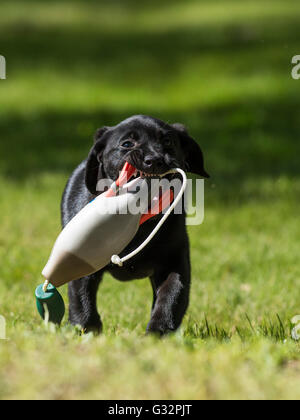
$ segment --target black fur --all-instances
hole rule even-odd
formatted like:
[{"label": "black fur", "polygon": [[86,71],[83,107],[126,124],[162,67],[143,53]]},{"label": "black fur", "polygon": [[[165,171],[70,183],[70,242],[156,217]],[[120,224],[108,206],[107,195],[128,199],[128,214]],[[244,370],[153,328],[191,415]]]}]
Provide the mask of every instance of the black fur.
[{"label": "black fur", "polygon": [[[115,180],[126,159],[141,171],[161,174],[174,167],[180,167],[203,177],[209,177],[204,169],[203,155],[199,146],[188,134],[184,127],[179,124],[169,125],[159,120],[144,116],[135,116],[114,127],[104,127],[96,133],[94,145],[87,159],[73,173],[66,187],[62,202],[62,221],[63,227],[86,205],[99,193],[96,189],[98,180],[104,177]],[[185,215],[172,214],[157,235],[145,249],[121,268],[110,265],[98,273],[69,283],[69,298],[70,302],[69,317],[71,323],[80,325],[87,331],[102,331],[102,322],[97,310],[96,299],[98,287],[105,271],[110,272],[117,280],[124,281],[149,277],[153,288],[153,304],[151,316],[147,331],[162,335],[178,328],[188,307],[190,286],[190,265],[189,242],[185,224]],[[148,221],[141,227],[133,241],[124,251],[124,255],[133,250],[143,242],[157,224],[158,218]]]}]

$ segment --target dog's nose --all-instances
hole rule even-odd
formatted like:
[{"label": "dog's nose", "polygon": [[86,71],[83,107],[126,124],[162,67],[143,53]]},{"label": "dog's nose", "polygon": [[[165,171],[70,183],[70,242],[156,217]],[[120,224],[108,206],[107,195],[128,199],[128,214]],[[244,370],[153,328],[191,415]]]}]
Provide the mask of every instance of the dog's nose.
[{"label": "dog's nose", "polygon": [[145,157],[144,161],[145,169],[150,172],[155,173],[159,173],[162,169],[164,165],[164,160],[162,157],[158,156],[151,156],[149,155]]}]

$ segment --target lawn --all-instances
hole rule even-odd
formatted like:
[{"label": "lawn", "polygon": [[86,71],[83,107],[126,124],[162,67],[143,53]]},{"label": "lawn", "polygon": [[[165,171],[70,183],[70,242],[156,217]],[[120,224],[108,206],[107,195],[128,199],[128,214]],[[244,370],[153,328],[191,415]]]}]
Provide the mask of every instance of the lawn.
[{"label": "lawn", "polygon": [[[300,83],[291,78],[291,58],[299,53],[300,19],[299,0],[228,0],[102,1],[88,0],[17,1],[2,0],[0,20],[0,54],[7,58],[7,80],[0,80],[0,220],[0,314],[7,318],[7,341],[0,341],[0,399],[283,399],[300,398],[300,344],[291,338],[291,319],[300,313],[299,213],[300,195]],[[41,281],[41,272],[60,228],[60,197],[69,174],[87,154],[96,128],[117,123],[124,118],[137,113],[149,114],[168,121],[185,123],[203,148],[211,179],[205,183],[205,220],[202,226],[189,227],[192,258],[192,280],[191,303],[181,329],[174,335],[161,340],[144,335],[150,314],[152,294],[149,282],[145,279],[123,285],[106,275],[98,299],[105,330],[101,336],[85,335],[65,322],[60,329],[42,323],[35,309],[34,289]],[[64,286],[62,292],[67,304],[67,290]]]}]

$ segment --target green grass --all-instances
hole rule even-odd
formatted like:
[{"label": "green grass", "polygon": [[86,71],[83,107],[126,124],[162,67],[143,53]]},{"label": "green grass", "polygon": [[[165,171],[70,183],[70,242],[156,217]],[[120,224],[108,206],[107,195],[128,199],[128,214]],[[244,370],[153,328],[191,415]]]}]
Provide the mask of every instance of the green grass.
[{"label": "green grass", "polygon": [[[299,0],[232,1],[102,1],[10,1],[2,0],[0,20],[0,53],[7,58],[8,79],[0,82],[0,193],[2,197],[0,207],[0,312],[7,320],[7,341],[0,341],[0,398],[67,399],[91,398],[202,399],[300,399],[300,346],[291,337],[291,319],[300,313],[299,215],[300,179],[299,173],[300,83],[291,79],[291,57],[299,53]],[[99,305],[105,331],[101,337],[85,336],[65,322],[60,330],[42,323],[35,309],[34,290],[60,227],[59,202],[66,181],[71,171],[88,153],[96,127],[115,123],[134,113],[150,114],[169,121],[185,123],[204,149],[208,170],[213,176],[206,184],[206,216],[203,226],[189,228],[192,254],[192,288],[190,308],[179,333],[162,340],[143,336],[150,315],[152,291],[147,279],[122,285],[106,275],[99,294]],[[61,290],[67,303],[67,289]]]}]

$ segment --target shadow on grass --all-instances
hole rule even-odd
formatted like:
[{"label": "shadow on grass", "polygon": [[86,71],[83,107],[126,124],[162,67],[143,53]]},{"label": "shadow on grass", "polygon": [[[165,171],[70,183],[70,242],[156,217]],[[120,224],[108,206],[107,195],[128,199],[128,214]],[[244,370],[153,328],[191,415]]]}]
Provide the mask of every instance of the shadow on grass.
[{"label": "shadow on grass", "polygon": [[[152,109],[145,110],[146,113],[171,122],[182,122],[188,126],[192,135],[199,141],[205,153],[208,171],[213,175],[213,180],[226,179],[227,182],[241,182],[248,178],[276,177],[282,175],[299,176],[299,162],[300,150],[299,133],[300,127],[298,102],[293,103],[290,99],[283,99],[277,102],[264,103],[250,102],[241,103],[227,107],[221,107],[209,110],[197,110],[179,113],[158,113]],[[36,176],[43,172],[53,172],[70,173],[78,163],[87,156],[95,130],[102,125],[113,125],[139,111],[134,109],[130,111],[102,111],[92,114],[79,114],[47,113],[31,117],[7,116],[0,118],[1,141],[0,145],[1,171],[6,177],[20,181],[29,176]]]},{"label": "shadow on grass", "polygon": [[[115,31],[94,27],[49,27],[41,28],[27,22],[19,22],[0,28],[0,52],[7,57],[12,77],[16,71],[46,68],[51,72],[60,71],[75,75],[87,75],[91,72],[108,81],[131,81],[153,79],[157,82],[167,83],[171,74],[177,74],[187,59],[193,58],[203,59],[204,55],[216,61],[218,67],[218,59],[231,61],[232,72],[240,74],[249,74],[266,70],[286,72],[292,56],[296,54],[300,31],[300,27],[296,18],[287,20],[266,18],[261,22],[257,22],[247,25],[236,23],[206,26],[194,25],[168,30],[139,31],[131,30],[124,28]],[[221,69],[216,67],[216,77]]]},{"label": "shadow on grass", "polygon": [[[80,161],[85,158],[91,145],[94,131],[101,125],[112,125],[133,114],[142,112],[168,121],[181,122],[187,125],[193,135],[203,147],[206,158],[208,171],[213,175],[212,182],[239,186],[244,180],[284,175],[299,176],[300,143],[298,139],[300,129],[299,102],[296,98],[286,98],[261,102],[243,99],[241,89],[241,101],[231,106],[221,106],[205,110],[196,109],[179,113],[159,113],[154,109],[130,109],[122,111],[111,109],[88,114],[83,110],[79,113],[48,112],[25,117],[12,113],[0,117],[1,140],[0,145],[0,170],[5,176],[18,182],[44,172],[69,174]],[[74,27],[43,28],[20,22],[0,28],[0,47],[8,58],[12,75],[23,67],[27,71],[30,66],[48,69],[59,77],[62,71],[73,76],[78,73],[86,79],[101,69],[99,77],[106,81],[121,81],[130,94],[130,83],[156,87],[169,82],[170,76],[179,73],[186,57],[201,59],[203,53],[208,54],[209,69],[218,65],[218,54],[223,54],[223,60],[230,74],[242,74],[247,77],[265,70],[288,74],[289,50],[297,44],[300,34],[300,27],[296,18],[274,20],[265,17],[248,25],[236,23],[188,27],[166,31],[162,28],[158,31],[137,33],[128,29],[112,32],[100,28]],[[136,0],[126,0],[124,7],[142,7]],[[148,7],[159,7],[160,2],[156,1],[147,2]],[[257,55],[265,55],[264,61],[257,60]],[[215,68],[216,78],[220,69]],[[248,57],[242,55],[247,50]]]}]

